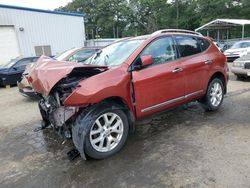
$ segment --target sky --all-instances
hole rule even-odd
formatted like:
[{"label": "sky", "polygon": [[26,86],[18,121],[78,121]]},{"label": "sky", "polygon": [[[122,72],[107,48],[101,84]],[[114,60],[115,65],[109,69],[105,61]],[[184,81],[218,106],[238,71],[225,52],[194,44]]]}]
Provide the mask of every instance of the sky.
[{"label": "sky", "polygon": [[41,9],[50,10],[55,10],[53,9],[57,8],[61,6],[65,6],[68,3],[72,1],[73,0],[0,0],[0,4],[9,5],[21,6],[26,7]]}]

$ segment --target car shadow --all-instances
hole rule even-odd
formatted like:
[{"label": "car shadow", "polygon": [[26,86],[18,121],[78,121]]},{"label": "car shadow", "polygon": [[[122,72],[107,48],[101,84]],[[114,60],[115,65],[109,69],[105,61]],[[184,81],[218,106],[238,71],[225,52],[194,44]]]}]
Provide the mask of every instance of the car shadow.
[{"label": "car shadow", "polygon": [[232,75],[229,75],[229,80],[232,81],[239,81],[246,82],[250,82],[250,77],[244,77],[238,78],[234,75],[230,74]]}]

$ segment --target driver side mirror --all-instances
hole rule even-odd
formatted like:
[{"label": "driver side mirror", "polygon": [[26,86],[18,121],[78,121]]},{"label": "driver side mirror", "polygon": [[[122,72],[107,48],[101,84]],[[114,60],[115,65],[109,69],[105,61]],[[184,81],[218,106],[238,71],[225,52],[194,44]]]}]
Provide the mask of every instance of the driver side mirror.
[{"label": "driver side mirror", "polygon": [[134,66],[133,67],[134,70],[139,70],[143,68],[153,64],[153,59],[152,55],[144,55],[146,56],[142,56],[139,58],[138,59]]},{"label": "driver side mirror", "polygon": [[145,67],[153,64],[153,59],[152,55],[144,55],[146,56],[141,56],[141,62],[143,67]]}]

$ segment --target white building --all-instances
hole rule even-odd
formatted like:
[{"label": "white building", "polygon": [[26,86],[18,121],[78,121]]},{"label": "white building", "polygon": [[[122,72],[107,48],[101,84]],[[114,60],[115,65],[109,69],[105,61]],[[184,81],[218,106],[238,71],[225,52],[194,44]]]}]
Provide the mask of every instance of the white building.
[{"label": "white building", "polygon": [[84,46],[85,36],[84,19],[82,14],[69,13],[65,12],[43,10],[5,5],[0,5],[0,64],[18,56],[39,56],[43,54],[48,55],[54,55],[61,52],[74,47],[79,47]]}]

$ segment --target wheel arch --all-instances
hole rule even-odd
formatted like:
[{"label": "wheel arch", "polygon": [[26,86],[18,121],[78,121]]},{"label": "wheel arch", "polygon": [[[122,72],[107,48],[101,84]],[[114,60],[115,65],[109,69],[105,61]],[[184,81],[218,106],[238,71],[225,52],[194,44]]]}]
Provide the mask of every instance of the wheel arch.
[{"label": "wheel arch", "polygon": [[84,147],[85,141],[85,137],[87,133],[86,125],[81,123],[81,121],[82,117],[86,117],[85,121],[88,122],[92,121],[96,117],[92,115],[91,114],[96,111],[96,110],[101,108],[105,108],[105,106],[110,105],[113,110],[121,110],[125,113],[128,118],[129,132],[133,132],[135,129],[135,119],[134,115],[130,110],[124,99],[120,97],[109,97],[99,102],[81,110],[80,111],[78,117],[72,127],[72,134],[73,142],[75,146],[80,153],[81,157],[84,159],[86,159],[85,151]]},{"label": "wheel arch", "polygon": [[118,108],[119,108],[124,111],[128,118],[129,124],[129,130],[130,132],[134,132],[135,128],[135,116],[134,114],[129,107],[129,106],[125,100],[121,97],[117,96],[112,96],[114,97],[109,97],[101,101],[100,103],[104,103],[106,102],[114,104],[118,106]]},{"label": "wheel arch", "polygon": [[227,87],[226,78],[224,74],[222,72],[218,71],[216,72],[211,76],[207,85],[207,89],[209,85],[209,84],[212,80],[216,78],[220,79],[223,83],[224,87],[224,94],[228,93],[227,92]]}]

